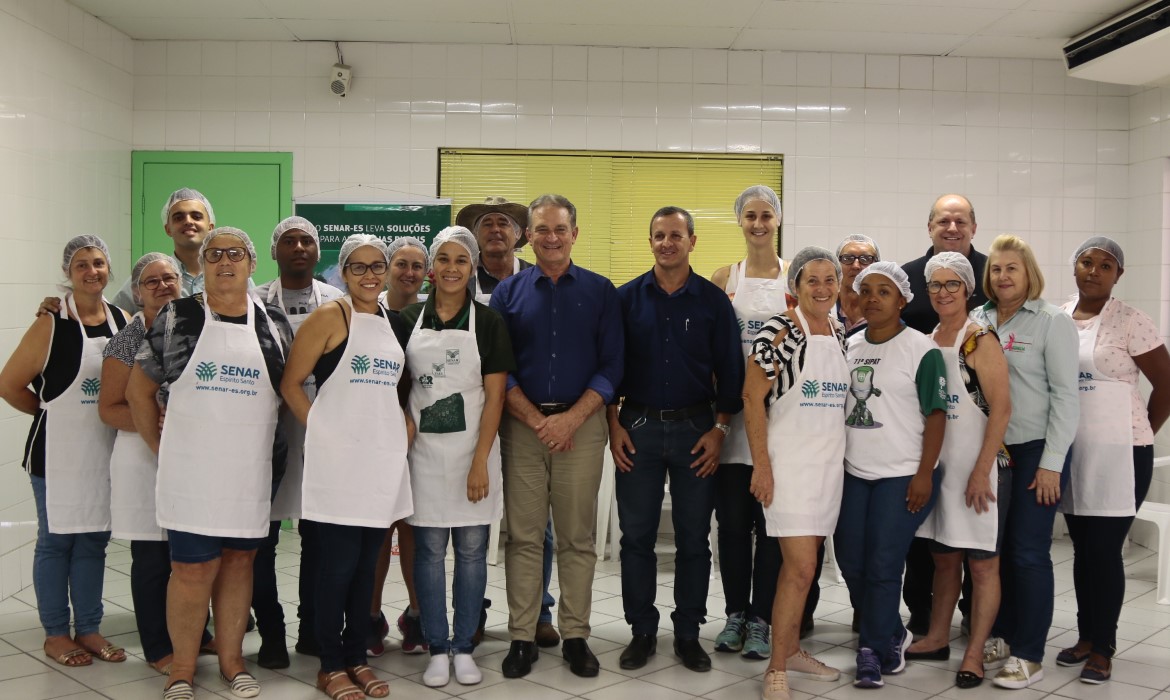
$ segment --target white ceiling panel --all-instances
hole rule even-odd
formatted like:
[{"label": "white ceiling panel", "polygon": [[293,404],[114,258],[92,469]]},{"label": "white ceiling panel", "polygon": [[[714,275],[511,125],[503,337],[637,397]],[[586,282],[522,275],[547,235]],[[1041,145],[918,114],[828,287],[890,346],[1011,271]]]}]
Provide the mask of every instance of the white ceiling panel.
[{"label": "white ceiling panel", "polygon": [[1003,18],[1005,13],[1001,10],[954,7],[922,7],[852,3],[796,2],[766,2],[749,25],[751,28],[855,32],[914,32],[955,31],[958,27],[971,32]]},{"label": "white ceiling panel", "polygon": [[247,19],[233,19],[229,21],[215,18],[170,18],[135,17],[120,19],[116,27],[133,38],[151,40],[162,40],[291,41],[298,38],[282,25],[269,20]]},{"label": "white ceiling panel", "polygon": [[583,45],[594,46],[634,46],[652,48],[684,47],[689,48],[728,48],[737,34],[736,29],[713,27],[696,27],[660,28],[648,33],[645,28],[631,26],[555,25],[519,24],[515,28],[517,43],[524,44]]},{"label": "white ceiling panel", "polygon": [[261,0],[154,0],[147,2],[140,0],[80,0],[70,3],[101,19],[141,17],[178,18],[217,18],[221,19],[252,18],[268,19],[274,17]]},{"label": "white ceiling panel", "polygon": [[1065,40],[1047,38],[1041,39],[1017,37],[989,36],[976,36],[968,39],[954,49],[949,55],[963,57],[999,57],[1049,59],[1060,57]]},{"label": "white ceiling panel", "polygon": [[520,24],[566,24],[629,25],[648,35],[657,32],[664,26],[682,26],[701,27],[708,26],[741,27],[751,19],[761,5],[770,4],[765,0],[724,0],[720,2],[704,0],[592,0],[585,2],[578,0],[511,0],[513,22]]},{"label": "white ceiling panel", "polygon": [[883,33],[799,31],[784,30],[744,30],[732,48],[742,50],[777,50],[888,54],[943,55],[967,38],[962,35],[934,34],[927,36],[913,34]]},{"label": "white ceiling panel", "polygon": [[1030,0],[1021,8],[1028,10],[1041,10],[1075,12],[1087,12],[1094,13],[1099,12],[1114,16],[1125,12],[1146,2],[1143,0]]},{"label": "white ceiling panel", "polygon": [[338,20],[390,20],[428,22],[439,22],[450,21],[484,23],[508,22],[508,0],[435,0],[415,1],[389,0],[355,0],[333,1],[311,0],[259,0],[268,10],[269,16],[281,19]]},{"label": "white ceiling panel", "polygon": [[507,25],[460,22],[418,22],[335,20],[287,20],[283,23],[299,40],[369,42],[437,43],[475,43],[504,44],[511,43],[510,30]]},{"label": "white ceiling panel", "polygon": [[1108,19],[1112,15],[1101,13],[1074,13],[1024,10],[994,23],[978,32],[979,36],[1005,36],[1067,39],[1095,26]]}]

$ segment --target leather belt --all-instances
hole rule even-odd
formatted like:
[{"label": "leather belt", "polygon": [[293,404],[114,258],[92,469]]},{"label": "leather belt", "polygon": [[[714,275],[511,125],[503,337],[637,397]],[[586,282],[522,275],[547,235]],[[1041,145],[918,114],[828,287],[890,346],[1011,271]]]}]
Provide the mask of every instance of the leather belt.
[{"label": "leather belt", "polygon": [[572,406],[572,404],[566,403],[542,403],[536,405],[541,414],[547,416],[567,412]]},{"label": "leather belt", "polygon": [[622,410],[642,415],[649,419],[655,419],[662,422],[673,422],[686,420],[703,415],[711,416],[713,409],[710,403],[703,402],[679,409],[660,410],[635,402],[627,400],[623,403]]}]

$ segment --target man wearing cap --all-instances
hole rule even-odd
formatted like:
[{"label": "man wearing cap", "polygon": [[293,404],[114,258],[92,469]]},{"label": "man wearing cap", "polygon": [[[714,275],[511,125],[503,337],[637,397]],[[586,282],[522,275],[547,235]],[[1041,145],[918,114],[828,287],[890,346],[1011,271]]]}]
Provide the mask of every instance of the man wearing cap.
[{"label": "man wearing cap", "polygon": [[[974,249],[972,243],[977,227],[973,206],[965,196],[957,194],[944,194],[934,202],[928,217],[928,234],[933,245],[924,255],[903,265],[903,269],[908,275],[914,299],[903,308],[902,319],[907,325],[929,336],[939,321],[927,294],[925,269],[927,261],[938,253],[949,251],[959,252],[969,260],[975,274],[975,289],[968,301],[968,310],[980,307],[988,301],[981,285],[987,256]],[[916,538],[910,547],[903,591],[903,597],[910,611],[909,629],[916,634],[925,634],[928,629],[932,606],[932,594],[934,563],[925,538]],[[959,604],[965,627],[970,608],[971,585],[967,574],[963,586],[963,598]]]},{"label": "man wearing cap", "polygon": [[[311,522],[301,519],[300,506],[301,480],[303,469],[304,426],[289,412],[283,412],[281,422],[289,443],[285,472],[273,500],[269,535],[258,550],[254,564],[252,605],[261,639],[256,663],[264,668],[286,668],[290,663],[286,646],[283,608],[279,602],[275,569],[276,548],[282,519],[297,519],[301,539],[300,562],[301,571],[315,571],[317,566],[318,546]],[[345,295],[339,289],[314,279],[313,274],[319,259],[319,235],[315,226],[305,218],[294,216],[282,220],[273,230],[270,252],[278,267],[279,277],[252,290],[252,294],[260,303],[278,307],[284,312],[294,333],[308,316],[321,305]],[[296,649],[302,653],[314,653],[317,647],[312,606],[315,576],[301,576],[300,581],[299,629]],[[316,394],[311,375],[305,387],[310,397]]]},{"label": "man wearing cap", "polygon": [[[166,235],[173,240],[174,248],[173,255],[178,262],[181,279],[181,297],[189,296],[204,290],[204,279],[199,250],[205,236],[215,225],[215,214],[210,202],[201,192],[190,188],[181,188],[171,194],[162,210],[161,217]],[[138,307],[133,298],[130,280],[126,280],[112,300],[114,304],[126,310],[135,311]]]},{"label": "man wearing cap", "polygon": [[[469,229],[476,237],[480,252],[476,275],[469,281],[468,288],[474,299],[488,305],[492,293],[501,281],[534,265],[515,256],[515,251],[523,247],[527,240],[524,234],[528,220],[528,208],[498,196],[488,196],[483,203],[465,206],[456,215],[456,225]],[[556,646],[561,639],[552,622],[551,609],[556,603],[549,591],[554,554],[553,528],[551,517],[546,526],[543,556],[543,593],[535,640],[538,646],[545,648]],[[476,639],[482,639],[487,609],[492,601],[485,599],[484,612],[481,616]]]},{"label": "man wearing cap", "polygon": [[507,379],[506,413],[500,428],[504,473],[504,493],[509,532],[505,552],[511,647],[502,665],[503,676],[513,679],[528,674],[538,654],[535,639],[541,596],[541,557],[550,504],[556,533],[558,570],[561,587],[558,622],[564,641],[562,652],[574,674],[585,677],[598,676],[599,664],[587,645],[596,554],[593,531],[607,432],[603,406],[612,401],[623,374],[624,344],[619,297],[610,280],[575,265],[569,256],[579,233],[575,206],[563,196],[548,193],[535,199],[529,207],[527,235],[538,263],[507,278],[493,291],[490,306],[502,315],[513,341],[517,368]]},{"label": "man wearing cap", "polygon": [[674,652],[689,670],[710,671],[711,660],[698,641],[699,628],[705,619],[711,564],[709,538],[715,493],[713,480],[731,415],[741,411],[744,366],[736,314],[725,292],[690,269],[689,256],[696,242],[693,217],[684,209],[671,206],[660,208],[651,219],[649,242],[655,262],[651,270],[619,288],[626,336],[641,336],[642,342],[626,344],[624,379],[617,394],[623,401],[607,406],[611,451],[618,471],[615,484],[621,531],[622,598],[626,621],[632,626],[633,638],[619,659],[622,669],[640,669],[655,652],[659,618],[654,602],[657,587],[655,550],[665,484],[669,475],[676,549],[673,622],[675,634]]}]

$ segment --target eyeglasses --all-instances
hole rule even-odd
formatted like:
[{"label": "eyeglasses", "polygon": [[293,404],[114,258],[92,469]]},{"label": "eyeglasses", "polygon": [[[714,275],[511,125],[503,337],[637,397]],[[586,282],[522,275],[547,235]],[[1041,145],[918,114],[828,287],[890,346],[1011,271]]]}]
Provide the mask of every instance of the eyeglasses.
[{"label": "eyeglasses", "polygon": [[240,262],[247,256],[248,252],[246,248],[240,247],[233,247],[229,248],[208,248],[204,251],[203,256],[204,260],[209,263],[216,263],[220,261],[225,253],[230,261],[235,262]]},{"label": "eyeglasses", "polygon": [[382,275],[386,273],[388,269],[388,263],[380,261],[371,264],[359,263],[347,263],[344,268],[351,273],[358,276],[365,275],[368,270],[376,275]]},{"label": "eyeglasses", "polygon": [[850,265],[857,261],[861,262],[862,265],[867,266],[878,260],[877,256],[865,254],[861,255],[843,254],[838,257],[839,262],[843,265]]},{"label": "eyeglasses", "polygon": [[176,286],[179,281],[179,275],[167,274],[160,277],[153,277],[140,281],[140,286],[152,291],[156,290],[163,285],[170,287]]},{"label": "eyeglasses", "polygon": [[959,280],[949,280],[945,282],[940,282],[932,281],[926,284],[929,294],[937,294],[944,288],[951,293],[955,293],[959,292],[963,284],[963,282]]}]

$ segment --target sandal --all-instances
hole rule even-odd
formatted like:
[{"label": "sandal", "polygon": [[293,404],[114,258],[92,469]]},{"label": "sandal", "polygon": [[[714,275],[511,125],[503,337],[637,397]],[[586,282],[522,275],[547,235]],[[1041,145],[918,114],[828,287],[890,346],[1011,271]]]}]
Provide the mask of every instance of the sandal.
[{"label": "sandal", "polygon": [[190,681],[183,680],[178,680],[165,687],[163,695],[163,700],[194,700],[195,696],[194,689]]},{"label": "sandal", "polygon": [[[361,688],[365,695],[375,698],[386,698],[390,693],[388,681],[377,678],[373,668],[367,665],[360,665],[345,669],[349,678],[357,685]],[[361,679],[364,674],[366,680]]]},{"label": "sandal", "polygon": [[237,697],[244,698],[254,698],[260,694],[261,687],[258,681],[253,675],[246,671],[241,671],[229,679],[221,672],[220,676],[223,681],[229,685],[231,693]]},{"label": "sandal", "polygon": [[92,655],[86,650],[80,647],[76,647],[66,652],[55,656],[49,652],[46,646],[45,651],[46,656],[62,666],[71,667],[78,667],[87,666],[92,664]]},{"label": "sandal", "polygon": [[169,662],[161,665],[157,662],[149,662],[150,667],[157,671],[162,675],[169,676],[170,674],[173,662]]},{"label": "sandal", "polygon": [[[336,671],[327,674],[323,672],[319,672],[317,676],[317,688],[331,698],[331,700],[340,700],[344,697],[349,696],[353,696],[362,693],[361,689],[351,681],[346,671]],[[345,684],[335,688],[331,691],[328,689],[331,684],[344,678]]]},{"label": "sandal", "polygon": [[115,645],[103,639],[104,645],[97,649],[90,649],[79,637],[74,638],[74,642],[92,655],[108,663],[121,663],[127,660],[126,654],[124,648]]}]

